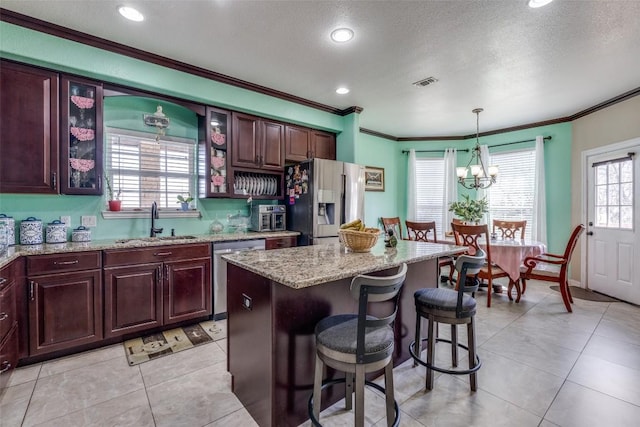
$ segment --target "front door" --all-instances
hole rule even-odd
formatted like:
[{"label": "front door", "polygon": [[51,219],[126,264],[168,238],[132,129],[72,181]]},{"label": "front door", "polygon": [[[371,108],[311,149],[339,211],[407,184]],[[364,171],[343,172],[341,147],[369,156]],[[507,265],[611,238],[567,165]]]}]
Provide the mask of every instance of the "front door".
[{"label": "front door", "polygon": [[610,151],[605,152],[601,149],[586,157],[587,201],[587,233],[586,240],[587,250],[586,267],[588,288],[636,304],[640,304],[640,279],[636,276],[640,269],[637,264],[640,248],[640,138],[627,143],[613,145]]}]

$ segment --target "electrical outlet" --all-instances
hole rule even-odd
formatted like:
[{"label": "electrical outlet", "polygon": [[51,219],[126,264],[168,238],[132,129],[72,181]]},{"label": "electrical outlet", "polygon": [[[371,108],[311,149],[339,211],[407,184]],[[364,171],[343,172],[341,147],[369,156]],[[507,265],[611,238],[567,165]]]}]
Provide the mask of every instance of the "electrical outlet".
[{"label": "electrical outlet", "polygon": [[64,223],[66,223],[65,224],[67,228],[71,228],[71,217],[69,216],[60,216],[60,221]]},{"label": "electrical outlet", "polygon": [[97,225],[97,217],[95,216],[81,216],[81,224],[86,227],[96,227]]}]

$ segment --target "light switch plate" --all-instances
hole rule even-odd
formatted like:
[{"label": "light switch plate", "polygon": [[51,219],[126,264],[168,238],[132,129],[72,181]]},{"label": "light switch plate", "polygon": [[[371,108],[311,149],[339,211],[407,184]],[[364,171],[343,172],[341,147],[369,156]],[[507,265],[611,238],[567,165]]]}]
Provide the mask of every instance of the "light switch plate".
[{"label": "light switch plate", "polygon": [[60,216],[60,221],[64,223],[65,223],[66,227],[69,228],[71,227],[71,217],[69,216]]},{"label": "light switch plate", "polygon": [[97,217],[95,216],[81,216],[81,225],[87,227],[96,227],[97,225]]}]

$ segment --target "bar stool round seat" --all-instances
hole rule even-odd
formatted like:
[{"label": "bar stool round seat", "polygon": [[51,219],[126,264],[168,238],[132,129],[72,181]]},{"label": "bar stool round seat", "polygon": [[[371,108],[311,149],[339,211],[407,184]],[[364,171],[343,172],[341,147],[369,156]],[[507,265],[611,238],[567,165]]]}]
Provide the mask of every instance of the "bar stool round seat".
[{"label": "bar stool round seat", "polygon": [[[356,276],[351,283],[351,295],[358,300],[358,313],[333,315],[319,321],[315,328],[316,344],[316,360],[314,382],[314,391],[308,403],[309,418],[314,426],[321,426],[319,419],[322,390],[337,384],[344,383],[346,410],[352,409],[352,396],[355,391],[355,426],[360,427],[364,425],[364,385],[371,386],[385,394],[387,426],[397,426],[399,422],[400,412],[394,397],[393,382],[393,354],[395,337],[393,326],[398,306],[398,296],[405,279],[407,270],[406,264],[402,264],[393,276]],[[385,317],[377,317],[367,313],[370,303],[382,302],[390,300],[394,303],[387,308],[390,314]],[[384,369],[385,387],[365,380],[365,374]],[[345,373],[345,378],[323,381],[324,365]]]},{"label": "bar stool round seat", "polygon": [[[409,351],[414,361],[414,365],[419,364],[426,367],[426,389],[433,390],[434,378],[434,371],[456,375],[470,375],[471,391],[477,391],[477,372],[481,366],[481,362],[475,350],[475,335],[474,318],[477,306],[476,301],[469,293],[473,293],[478,289],[479,281],[474,277],[484,264],[486,254],[480,250],[474,256],[462,255],[457,258],[455,266],[458,273],[458,290],[442,288],[424,288],[414,292],[414,297],[416,309],[416,325],[415,340],[410,343]],[[435,342],[445,342],[451,345],[453,370],[436,366],[435,361]],[[436,327],[438,323],[451,324],[451,339],[437,338]],[[469,369],[458,368],[458,348],[462,348],[468,351],[469,357]],[[458,324],[467,324],[468,346],[457,342],[457,328]],[[428,321],[428,328],[427,337],[421,338],[421,320],[425,317]],[[422,341],[428,341],[426,362],[421,359]]]}]

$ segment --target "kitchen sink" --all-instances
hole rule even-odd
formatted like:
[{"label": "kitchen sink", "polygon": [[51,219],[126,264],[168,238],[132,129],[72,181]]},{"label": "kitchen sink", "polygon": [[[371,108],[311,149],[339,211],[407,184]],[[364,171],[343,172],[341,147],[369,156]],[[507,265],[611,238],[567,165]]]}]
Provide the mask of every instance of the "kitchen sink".
[{"label": "kitchen sink", "polygon": [[196,239],[196,236],[188,235],[182,236],[174,236],[152,237],[136,238],[124,239],[116,240],[116,243],[120,244],[135,243],[143,243],[163,241],[188,240],[192,239]]}]

